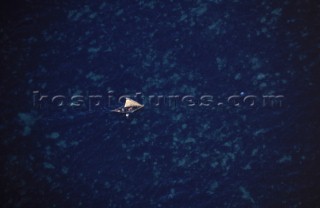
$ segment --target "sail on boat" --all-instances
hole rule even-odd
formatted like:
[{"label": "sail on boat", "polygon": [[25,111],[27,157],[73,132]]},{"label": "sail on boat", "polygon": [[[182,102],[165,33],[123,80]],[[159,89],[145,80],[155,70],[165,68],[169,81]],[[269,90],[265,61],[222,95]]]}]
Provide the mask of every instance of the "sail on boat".
[{"label": "sail on boat", "polygon": [[126,117],[129,117],[129,113],[130,114],[144,107],[145,106],[141,104],[136,101],[133,100],[129,98],[126,98],[125,104],[122,106],[111,111],[114,112],[118,113],[122,113],[126,114]]}]

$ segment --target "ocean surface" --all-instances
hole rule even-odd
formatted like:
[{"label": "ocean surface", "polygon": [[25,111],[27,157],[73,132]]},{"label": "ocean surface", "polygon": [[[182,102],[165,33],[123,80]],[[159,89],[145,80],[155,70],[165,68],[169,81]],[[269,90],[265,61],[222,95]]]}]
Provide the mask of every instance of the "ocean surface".
[{"label": "ocean surface", "polygon": [[[0,147],[0,161],[1,207],[8,208],[83,207],[104,208],[133,207],[137,208],[160,207],[166,208],[261,207],[320,207],[320,110],[319,86],[320,46],[320,3],[314,0],[272,1],[235,0],[159,1],[77,1],[73,0],[57,1],[21,0],[2,3],[0,17],[1,102]],[[130,97],[145,106],[128,117],[109,111],[122,105],[125,97]]]}]

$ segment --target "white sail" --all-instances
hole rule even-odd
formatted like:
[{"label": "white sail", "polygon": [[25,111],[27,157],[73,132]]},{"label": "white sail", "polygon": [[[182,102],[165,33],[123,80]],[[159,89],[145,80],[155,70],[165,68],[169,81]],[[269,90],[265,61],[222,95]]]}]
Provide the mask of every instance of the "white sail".
[{"label": "white sail", "polygon": [[144,107],[145,106],[129,98],[126,98],[126,100],[124,106],[122,106],[113,110],[110,110],[113,112],[126,114],[126,117],[130,116],[128,115]]},{"label": "white sail", "polygon": [[126,98],[126,101],[124,106],[125,108],[130,107],[139,107],[140,108],[144,106],[139,103],[129,98]]}]

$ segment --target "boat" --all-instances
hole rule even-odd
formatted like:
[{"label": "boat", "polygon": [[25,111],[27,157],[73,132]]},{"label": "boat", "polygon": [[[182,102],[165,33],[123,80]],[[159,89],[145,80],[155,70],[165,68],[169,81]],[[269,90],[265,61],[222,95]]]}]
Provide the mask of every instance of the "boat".
[{"label": "boat", "polygon": [[126,117],[129,117],[129,115],[144,107],[145,106],[141,104],[136,101],[133,100],[129,98],[125,98],[126,100],[123,106],[120,107],[110,111],[113,111],[111,112],[121,113],[126,115]]}]

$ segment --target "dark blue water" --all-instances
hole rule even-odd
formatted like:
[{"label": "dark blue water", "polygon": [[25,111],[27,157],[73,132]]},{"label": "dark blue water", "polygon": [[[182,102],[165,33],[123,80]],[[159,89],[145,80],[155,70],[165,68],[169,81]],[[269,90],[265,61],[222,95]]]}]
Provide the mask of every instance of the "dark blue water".
[{"label": "dark blue water", "polygon": [[[315,1],[180,1],[55,1],[47,2],[30,0],[26,1],[10,1],[1,5],[1,82],[0,86],[1,98],[1,172],[1,207],[226,207],[320,207],[319,130],[319,87],[320,5]],[[138,91],[142,94],[135,99],[145,104],[144,108],[126,119],[124,115],[113,114],[108,111],[119,104],[114,99],[109,106],[106,98],[111,95],[117,98],[122,95],[134,96]],[[149,95],[190,95],[196,97],[195,106],[187,106],[187,102],[178,102],[175,106],[164,103],[158,106],[148,100]],[[282,105],[263,105],[264,95],[283,95]],[[89,110],[88,95],[103,95],[102,105]],[[70,107],[72,95],[83,95],[85,105],[79,108]],[[48,101],[56,95],[66,96],[62,107]],[[202,95],[213,95],[209,106],[200,106]],[[252,107],[249,101],[243,102],[244,97],[255,95],[256,101]],[[38,93],[34,104],[35,91],[49,97],[40,103]],[[236,100],[227,100],[232,95],[237,95]]]}]

